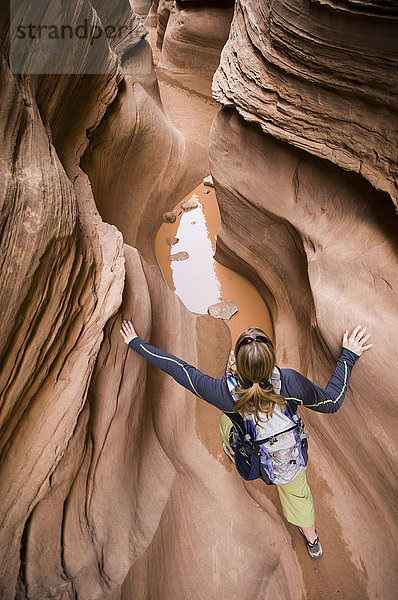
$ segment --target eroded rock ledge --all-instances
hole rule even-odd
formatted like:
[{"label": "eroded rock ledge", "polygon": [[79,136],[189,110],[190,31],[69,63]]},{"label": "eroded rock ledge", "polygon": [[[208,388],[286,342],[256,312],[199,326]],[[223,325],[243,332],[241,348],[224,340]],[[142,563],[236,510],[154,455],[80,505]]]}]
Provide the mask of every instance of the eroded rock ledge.
[{"label": "eroded rock ledge", "polygon": [[398,189],[396,164],[398,136],[397,110],[398,64],[397,10],[388,2],[303,2],[299,0],[265,3],[261,0],[237,0],[229,39],[223,50],[220,66],[213,79],[213,97],[224,105],[233,105],[246,120],[260,124],[264,132],[332,162],[348,170],[360,173],[376,188],[388,192],[397,205]]}]

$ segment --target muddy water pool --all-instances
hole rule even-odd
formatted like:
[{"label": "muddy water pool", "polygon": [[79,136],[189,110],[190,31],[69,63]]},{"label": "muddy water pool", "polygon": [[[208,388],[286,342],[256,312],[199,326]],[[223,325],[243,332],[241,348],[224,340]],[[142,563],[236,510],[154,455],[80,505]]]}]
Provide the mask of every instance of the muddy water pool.
[{"label": "muddy water pool", "polygon": [[[238,312],[225,322],[230,327],[233,344],[241,331],[253,325],[260,327],[271,337],[273,337],[272,321],[267,307],[253,284],[240,275],[218,263],[214,258],[217,231],[220,225],[220,216],[214,189],[201,183],[182,200],[187,201],[196,194],[200,206],[178,216],[175,223],[163,223],[158,231],[155,242],[155,250],[158,262],[168,286],[175,292],[190,311],[206,315],[208,306],[224,300],[232,299],[238,307]],[[169,256],[186,251],[190,257],[184,260],[170,260]],[[175,237],[180,241],[171,247],[165,239]],[[176,209],[180,207],[179,202]]]}]

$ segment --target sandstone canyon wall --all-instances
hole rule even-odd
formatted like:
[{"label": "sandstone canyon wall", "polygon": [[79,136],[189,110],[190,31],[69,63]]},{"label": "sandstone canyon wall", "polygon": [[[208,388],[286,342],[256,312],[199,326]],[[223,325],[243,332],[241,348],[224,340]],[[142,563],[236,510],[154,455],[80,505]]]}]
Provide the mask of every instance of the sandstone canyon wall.
[{"label": "sandstone canyon wall", "polygon": [[237,2],[229,39],[223,53],[223,58],[213,83],[213,96],[224,105],[234,106],[247,121],[258,123],[264,132],[332,162],[347,170],[359,173],[377,188],[387,192],[397,201],[397,172],[396,149],[398,137],[396,113],[397,107],[397,9],[386,2],[325,2],[316,0],[304,2],[292,0],[265,4],[260,0]]},{"label": "sandstone canyon wall", "polygon": [[[217,410],[194,402],[191,395],[128,350],[119,336],[120,318],[132,316],[141,335],[215,375],[221,375],[231,340],[227,329],[220,321],[190,314],[131,246],[123,245],[119,230],[103,221],[101,215],[118,225],[125,238],[150,256],[154,223],[174,199],[172,181],[179,194],[202,173],[199,158],[188,170],[184,162],[185,142],[164,115],[142,27],[119,54],[110,49],[105,56],[111,72],[100,75],[14,76],[7,62],[6,20],[3,39],[1,120],[5,142],[1,167],[4,195],[2,199],[2,309],[3,313],[1,459],[1,599],[94,599],[121,596],[128,598],[172,598],[236,596],[301,598],[300,575],[291,580],[288,573],[299,569],[287,534],[269,499],[261,513],[220,453]],[[247,521],[240,518],[243,510],[248,520],[261,525],[247,538]],[[249,569],[253,576],[249,583],[243,575]],[[236,538],[232,552],[224,550]]]},{"label": "sandstone canyon wall", "polygon": [[[267,299],[274,321],[278,357],[282,365],[297,368],[323,386],[327,382],[345,329],[360,323],[370,327],[374,348],[360,360],[353,373],[351,391],[342,410],[336,416],[321,416],[305,411],[311,434],[311,465],[318,477],[315,494],[319,523],[336,516],[355,571],[365,587],[359,592],[346,591],[347,597],[393,598],[395,594],[397,546],[396,513],[397,422],[396,413],[397,381],[394,373],[397,356],[393,340],[398,332],[397,274],[398,256],[396,204],[397,142],[396,96],[398,51],[396,34],[397,14],[384,3],[304,2],[287,1],[272,3],[238,0],[230,34],[213,81],[213,94],[224,106],[213,123],[210,145],[211,168],[223,221],[217,240],[219,259],[252,278]],[[338,591],[330,584],[330,598]]]},{"label": "sandstone canyon wall", "polygon": [[211,95],[211,79],[219,63],[220,52],[228,38],[233,11],[234,0],[224,0],[220,1],[208,0],[193,1],[159,0],[157,7],[157,45],[161,52],[158,67],[158,75],[205,96]]},{"label": "sandstone canyon wall", "polygon": [[[86,131],[101,119],[104,109],[103,99],[111,100],[117,89],[116,69],[113,76],[97,78],[87,87],[79,77],[49,78],[15,76],[8,65],[8,14],[2,14],[1,99],[2,150],[1,155],[2,282],[1,291],[2,333],[1,360],[1,548],[0,586],[2,599],[24,595],[23,587],[29,572],[28,532],[35,506],[49,493],[57,467],[68,452],[80,415],[84,414],[87,389],[100,344],[104,325],[120,304],[123,285],[124,261],[121,235],[115,228],[101,221],[96,211],[87,177],[78,168],[78,152]],[[68,118],[74,114],[80,122],[80,131],[74,130],[71,122],[58,122],[51,140],[50,123],[63,101],[63,92],[67,93],[86,92],[87,110],[82,113],[77,102],[70,101]],[[54,577],[61,588],[69,586],[62,579],[62,568],[56,573],[49,564],[44,574],[49,591]],[[46,83],[50,91],[45,116],[40,100]],[[62,518],[62,501],[60,510],[51,517],[60,526]],[[64,487],[71,484],[73,470],[61,481]],[[58,551],[54,563],[60,568],[62,554]],[[109,65],[115,64],[115,54],[108,52]],[[69,126],[71,136],[57,135]],[[76,454],[73,459],[75,469],[80,459]],[[59,527],[56,548],[60,546]],[[52,544],[48,539],[48,549],[51,554]]]},{"label": "sandstone canyon wall", "polygon": [[[196,152],[196,162],[188,169],[182,158],[187,151],[185,141],[163,114],[149,46],[145,40],[147,32],[126,1],[114,5],[104,2],[56,5],[27,3],[30,17],[40,22],[43,7],[55,18],[76,26],[83,18],[100,28],[109,23],[126,25],[127,34],[117,41],[101,39],[93,50],[90,38],[64,64],[42,63],[43,74],[22,74],[31,64],[29,55],[17,75],[10,69],[9,13],[2,6],[1,23],[1,176],[2,180],[1,223],[2,282],[1,291],[2,331],[0,487],[1,527],[0,598],[101,598],[122,583],[134,558],[149,542],[166,496],[157,487],[160,478],[167,489],[174,469],[146,423],[151,416],[143,411],[135,426],[135,434],[117,432],[118,442],[110,434],[110,421],[121,419],[124,432],[130,428],[125,405],[116,419],[120,378],[114,397],[106,397],[106,408],[97,407],[98,387],[87,393],[106,323],[121,305],[125,274],[125,250],[120,232],[101,218],[97,206],[112,224],[92,167],[92,183],[79,164],[97,128],[104,130],[122,99],[129,126],[136,135],[134,158],[122,166],[120,177],[136,176],[132,165],[138,164],[136,186],[141,194],[130,199],[136,210],[124,216],[124,239],[135,243],[139,220],[147,234],[142,236],[142,251],[148,250],[158,216],[174,203],[173,191],[183,195],[207,173],[207,165]],[[157,491],[153,500],[144,502],[143,525],[131,506],[140,502],[139,482],[130,471],[133,462],[140,472],[148,459],[155,472],[144,478],[143,496],[147,493],[147,479]],[[105,455],[122,466],[119,471],[110,464],[106,467],[116,475],[98,484],[97,465]],[[150,142],[159,148],[158,161],[148,168],[139,153],[143,151],[150,165],[155,155],[142,136],[145,129],[150,130]],[[185,338],[192,353],[195,346],[194,335],[175,327],[175,341]],[[132,453],[132,436],[137,436],[145,448],[143,461]],[[118,151],[128,152],[130,140],[125,141],[119,129]],[[150,218],[152,188],[157,195],[155,215]],[[142,266],[138,258],[131,268],[139,278]],[[136,392],[137,399],[147,396],[143,383]],[[149,295],[144,303],[137,301],[142,311],[149,310]],[[177,302],[175,318],[187,311]],[[117,332],[114,348],[124,349]],[[127,399],[127,414],[132,405],[129,392]],[[117,193],[117,180],[108,183]],[[105,355],[109,354],[109,346],[104,341]],[[147,201],[145,218],[141,206]],[[119,376],[123,360],[116,368]],[[119,518],[120,528],[113,528]]]},{"label": "sandstone canyon wall", "polygon": [[[231,598],[296,600],[328,597],[392,599],[394,564],[394,457],[396,381],[389,337],[396,326],[396,248],[393,211],[387,192],[393,196],[393,78],[384,77],[382,62],[393,64],[385,40],[393,17],[379,4],[371,46],[381,62],[365,68],[362,45],[355,52],[360,68],[355,83],[349,71],[340,83],[338,67],[318,63],[311,70],[298,43],[292,69],[272,64],[264,49],[275,55],[271,41],[293,60],[288,37],[295,23],[308,44],[316,35],[304,28],[317,17],[318,39],[337,45],[329,29],[337,17],[341,36],[347,19],[366,24],[369,17],[349,2],[307,3],[307,16],[289,3],[237,2],[231,35],[214,82],[214,94],[224,105],[212,128],[211,160],[223,222],[219,237],[219,256],[253,280],[266,298],[273,317],[280,359],[325,383],[346,322],[365,319],[374,336],[375,348],[355,369],[351,396],[338,416],[306,417],[311,427],[313,475],[318,510],[323,532],[330,531],[329,556],[314,577],[298,541],[299,535],[282,520],[275,490],[256,483],[244,485],[219,447],[218,411],[193,397],[128,349],[119,336],[120,319],[132,317],[142,337],[217,376],[222,374],[231,339],[225,325],[214,318],[190,314],[159,278],[153,252],[153,238],[161,216],[207,173],[207,156],[174,128],[163,109],[146,30],[126,1],[50,4],[76,24],[79,14],[101,27],[108,22],[129,24],[121,40],[100,40],[94,57],[89,39],[81,57],[70,56],[83,68],[77,73],[37,75],[15,75],[9,66],[8,16],[2,7],[0,115],[1,130],[1,306],[2,316],[0,434],[0,599],[150,600]],[[204,95],[230,27],[231,2],[160,3],[157,11],[163,43],[160,66],[163,74]],[[343,94],[351,121],[330,127],[327,115],[339,108]],[[286,119],[289,101],[278,105],[270,82],[273,67],[279,78],[273,85],[295,100]],[[138,1],[132,4],[144,16],[149,4]],[[347,70],[342,49],[334,61]],[[391,117],[391,127],[382,129],[382,114]],[[335,81],[327,86],[327,74],[333,67]],[[201,66],[196,84],[190,77]]]}]

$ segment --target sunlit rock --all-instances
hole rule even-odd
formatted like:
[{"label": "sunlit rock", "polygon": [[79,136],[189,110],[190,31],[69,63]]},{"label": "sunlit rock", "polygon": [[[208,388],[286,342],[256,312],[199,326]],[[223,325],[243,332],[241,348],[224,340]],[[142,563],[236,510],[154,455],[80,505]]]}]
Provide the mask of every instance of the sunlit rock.
[{"label": "sunlit rock", "polygon": [[157,11],[158,23],[157,29],[158,33],[157,44],[161,51],[160,59],[158,65],[160,76],[177,82],[183,86],[192,89],[207,97],[211,96],[211,79],[218,65],[221,50],[227,40],[233,12],[233,0],[227,0],[219,2],[215,0],[207,0],[199,2],[173,2],[169,0],[160,0]]},{"label": "sunlit rock", "polygon": [[178,243],[179,239],[177,237],[173,236],[170,236],[166,238],[166,242],[169,246],[173,247],[172,246]]},{"label": "sunlit rock", "polygon": [[180,204],[181,208],[184,212],[187,212],[197,208],[199,205],[199,199],[198,197],[195,193],[190,199],[186,201],[182,201]]},{"label": "sunlit rock", "polygon": [[211,175],[209,175],[203,179],[203,184],[207,186],[214,187],[214,183],[213,179]]},{"label": "sunlit rock", "polygon": [[208,307],[208,314],[214,317],[224,320],[229,320],[238,310],[236,303],[232,300],[226,300],[212,305]]},{"label": "sunlit rock", "polygon": [[163,217],[163,221],[167,223],[175,223],[177,218],[176,214],[174,212],[170,211],[165,213],[164,212],[162,219]]},{"label": "sunlit rock", "polygon": [[170,261],[183,261],[188,259],[189,257],[189,256],[188,252],[184,251],[182,251],[175,254],[170,255],[169,258]]},{"label": "sunlit rock", "polygon": [[[155,264],[153,243],[162,215],[176,205],[175,194],[177,188],[181,198],[193,188],[194,182],[201,178],[207,162],[206,151],[197,144],[185,139],[173,125],[165,113],[156,94],[154,98],[148,91],[148,79],[145,80],[147,90],[137,79],[134,67],[134,55],[132,55],[116,98],[100,124],[90,136],[90,143],[83,157],[82,165],[90,180],[95,200],[101,214],[106,221],[114,225],[121,231],[126,242],[138,248],[147,261]],[[178,213],[166,216],[174,222]],[[152,60],[152,55],[145,54],[145,61]]]}]

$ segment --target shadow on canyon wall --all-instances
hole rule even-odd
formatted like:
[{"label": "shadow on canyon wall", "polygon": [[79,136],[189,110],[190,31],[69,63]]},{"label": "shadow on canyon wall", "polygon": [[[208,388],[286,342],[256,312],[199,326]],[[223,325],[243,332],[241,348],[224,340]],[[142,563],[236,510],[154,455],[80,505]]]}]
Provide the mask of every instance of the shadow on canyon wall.
[{"label": "shadow on canyon wall", "polygon": [[[370,327],[375,347],[356,365],[345,407],[335,416],[305,414],[311,434],[311,479],[321,529],[325,532],[325,556],[315,568],[300,546],[299,534],[281,520],[275,490],[241,482],[220,449],[217,410],[200,402],[126,348],[118,332],[121,318],[132,317],[142,338],[182,357],[215,377],[223,373],[231,335],[222,321],[190,313],[160,278],[152,244],[162,215],[208,174],[208,158],[201,145],[185,136],[173,125],[163,107],[147,32],[126,0],[114,3],[94,1],[68,5],[67,18],[76,25],[82,16],[99,26],[108,22],[129,24],[124,39],[98,41],[99,71],[57,75],[46,65],[48,75],[12,73],[9,62],[9,14],[2,8],[1,103],[1,308],[2,314],[0,436],[0,597],[5,600],[90,599],[309,598],[329,597],[394,599],[396,587],[396,354],[393,341],[397,333],[396,150],[397,143],[396,96],[397,50],[391,30],[397,19],[396,10],[379,2],[303,2],[285,0],[265,7],[257,0],[237,0],[234,11],[230,2],[153,2],[147,24],[157,24],[160,77],[207,99],[214,70],[213,95],[223,105],[212,124],[209,158],[222,218],[217,249],[219,260],[253,280],[271,310],[280,365],[297,368],[324,386],[337,355],[342,331],[360,321]],[[78,63],[84,67],[93,59],[89,38]],[[136,10],[143,18],[150,5],[137,1]]]}]

